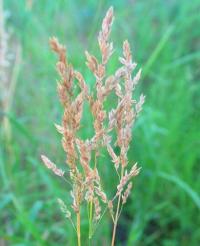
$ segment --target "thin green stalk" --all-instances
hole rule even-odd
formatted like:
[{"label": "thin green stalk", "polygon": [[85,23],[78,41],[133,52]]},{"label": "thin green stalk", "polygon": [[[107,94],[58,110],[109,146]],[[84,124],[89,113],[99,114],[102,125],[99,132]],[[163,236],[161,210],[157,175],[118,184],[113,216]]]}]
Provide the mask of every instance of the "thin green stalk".
[{"label": "thin green stalk", "polygon": [[116,234],[116,230],[117,226],[118,218],[119,209],[121,200],[121,195],[120,193],[118,200],[117,209],[114,222],[113,232],[112,237],[112,241],[111,246],[114,246]]},{"label": "thin green stalk", "polygon": [[[92,225],[93,221],[93,201],[90,201],[89,204],[89,236],[88,234],[89,241],[89,245],[90,245],[92,237],[93,231],[92,233],[93,228],[92,227],[93,223]],[[96,170],[97,164],[97,154],[95,150],[95,156],[94,167]]]},{"label": "thin green stalk", "polygon": [[77,240],[78,246],[81,246],[81,230],[80,223],[81,225],[80,218],[80,209],[79,212],[77,214]]},{"label": "thin green stalk", "polygon": [[92,200],[89,204],[89,244],[90,244],[92,236],[92,227],[93,213],[93,202]]},{"label": "thin green stalk", "polygon": [[[114,246],[116,234],[116,232],[119,216],[120,206],[121,198],[121,194],[120,192],[118,199],[117,210],[115,216],[113,229],[112,238],[111,246]],[[124,167],[122,167],[121,174],[121,179],[123,178],[124,172]]]}]

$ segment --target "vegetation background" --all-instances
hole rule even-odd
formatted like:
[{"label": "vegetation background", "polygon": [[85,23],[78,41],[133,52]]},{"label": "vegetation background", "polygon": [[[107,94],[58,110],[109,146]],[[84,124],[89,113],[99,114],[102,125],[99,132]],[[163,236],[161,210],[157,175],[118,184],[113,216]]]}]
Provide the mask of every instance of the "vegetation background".
[{"label": "vegetation background", "polygon": [[[142,81],[137,92],[143,91],[146,96],[144,109],[133,131],[133,140],[130,151],[130,159],[137,160],[143,170],[135,180],[134,190],[121,217],[117,235],[117,245],[128,245],[198,246],[200,242],[200,133],[200,9],[200,0],[124,0],[97,1],[69,0],[20,1],[4,0],[4,12],[7,17],[6,28],[11,34],[12,42],[21,44],[21,61],[18,65],[19,73],[16,78],[17,84],[14,91],[10,110],[5,114],[11,125],[12,134],[10,140],[6,141],[1,127],[0,158],[0,245],[24,246],[41,245],[75,245],[75,235],[71,227],[62,215],[56,202],[56,197],[61,197],[66,201],[68,197],[67,187],[41,164],[40,154],[45,153],[60,166],[64,168],[64,153],[60,145],[60,137],[54,127],[54,122],[60,123],[62,112],[56,90],[57,75],[54,66],[57,59],[48,46],[48,38],[55,35],[67,46],[69,61],[84,74],[89,84],[95,83],[85,64],[84,49],[98,55],[97,35],[102,19],[110,5],[114,5],[115,19],[112,33],[115,49],[115,53],[109,67],[109,72],[118,67],[117,58],[120,54],[123,39],[128,38],[132,47],[134,59],[143,69]],[[109,245],[111,234],[109,220],[105,217],[94,238],[94,245]],[[102,168],[106,167],[108,187],[112,190],[113,180],[109,168],[110,163],[103,163]],[[87,126],[88,118],[85,114],[85,126],[83,126],[83,134],[87,135],[90,130]],[[87,219],[83,223],[83,238],[87,238]],[[0,114],[5,116],[1,109]]]}]

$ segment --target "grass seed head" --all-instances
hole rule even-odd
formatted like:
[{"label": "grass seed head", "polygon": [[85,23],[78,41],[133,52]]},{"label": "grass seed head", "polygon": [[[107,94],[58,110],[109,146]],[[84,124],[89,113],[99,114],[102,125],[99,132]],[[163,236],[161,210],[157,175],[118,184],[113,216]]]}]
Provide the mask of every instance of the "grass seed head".
[{"label": "grass seed head", "polygon": [[[111,76],[106,74],[107,63],[113,52],[113,44],[109,39],[114,18],[112,6],[108,11],[102,23],[101,29],[98,36],[98,42],[101,55],[101,61],[88,51],[85,52],[86,60],[86,64],[92,73],[95,81],[95,86],[94,91],[90,92],[86,81],[81,73],[77,71],[70,65],[66,56],[66,48],[59,43],[58,39],[54,37],[50,39],[50,45],[52,49],[58,56],[58,62],[56,66],[60,79],[58,83],[58,93],[64,109],[62,121],[62,125],[55,125],[59,133],[62,134],[62,145],[66,155],[66,162],[69,168],[72,185],[71,195],[73,200],[71,205],[75,213],[79,216],[80,208],[85,200],[89,206],[94,203],[94,209],[93,222],[98,221],[101,216],[101,205],[107,205],[115,226],[119,216],[119,207],[126,203],[128,197],[131,191],[132,185],[131,179],[138,174],[140,170],[136,164],[129,168],[128,152],[132,136],[132,130],[135,120],[142,109],[145,97],[141,95],[139,101],[133,98],[133,93],[141,75],[140,69],[133,78],[132,73],[136,68],[136,64],[132,59],[131,47],[128,41],[124,41],[122,51],[122,57],[119,58],[120,66]],[[105,177],[99,174],[99,169],[104,165],[99,165],[97,161],[102,150],[107,150],[119,178],[119,184],[117,185],[115,194],[113,198],[109,198],[102,184]],[[89,105],[93,120],[94,135],[89,139],[81,139],[78,132],[80,128],[85,102]],[[47,157],[42,156],[43,163],[58,176],[62,176],[65,173],[59,169]],[[110,100],[110,94],[115,95],[117,105],[109,110],[105,107],[105,101]],[[62,200],[58,200],[62,210],[67,216],[71,216]],[[78,94],[74,92],[78,81],[79,90]],[[118,198],[118,204],[115,212],[115,199]],[[116,145],[120,151],[115,151]],[[115,135],[116,143],[112,140]],[[91,156],[95,156],[95,162]]]}]

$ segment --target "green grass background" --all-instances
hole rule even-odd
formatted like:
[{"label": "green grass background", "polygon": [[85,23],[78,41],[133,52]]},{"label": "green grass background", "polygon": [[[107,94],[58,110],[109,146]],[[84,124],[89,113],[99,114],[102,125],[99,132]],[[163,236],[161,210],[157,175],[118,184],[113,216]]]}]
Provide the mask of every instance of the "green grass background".
[{"label": "green grass background", "polygon": [[[140,246],[152,245],[173,246],[200,246],[200,133],[199,128],[200,120],[200,0],[145,0],[81,1],[53,0],[33,1],[31,10],[27,8],[27,1],[5,0],[4,4],[8,17],[7,26],[22,46],[22,60],[12,107],[8,115],[12,128],[11,155],[7,151],[3,137],[0,144],[0,245],[24,246],[41,245],[76,245],[76,238],[71,227],[62,215],[56,202],[56,197],[62,197],[66,202],[69,197],[68,186],[50,173],[41,163],[40,154],[45,153],[61,167],[65,168],[63,151],[60,145],[60,137],[54,127],[54,123],[60,123],[62,112],[56,91],[56,83],[57,75],[54,67],[57,57],[49,50],[48,41],[50,36],[55,35],[66,45],[70,62],[85,75],[88,84],[92,85],[95,81],[85,66],[84,50],[88,50],[96,55],[99,55],[96,39],[102,18],[110,5],[114,5],[115,19],[112,35],[115,49],[115,53],[109,66],[110,72],[119,66],[117,58],[120,53],[123,40],[128,38],[132,47],[134,60],[138,61],[138,66],[143,68],[143,75],[137,93],[144,92],[146,99],[143,112],[133,130],[133,140],[130,150],[130,159],[137,161],[142,168],[142,172],[135,180],[134,190],[121,217],[117,235],[117,245]],[[92,245],[109,245],[111,234],[110,221],[106,215],[95,235]],[[107,183],[111,192],[114,185],[109,161],[101,166],[107,176]],[[84,217],[82,226],[84,245],[88,245],[87,240],[87,218]],[[86,127],[88,118],[85,114],[85,127],[82,132],[86,135],[91,130]]]}]

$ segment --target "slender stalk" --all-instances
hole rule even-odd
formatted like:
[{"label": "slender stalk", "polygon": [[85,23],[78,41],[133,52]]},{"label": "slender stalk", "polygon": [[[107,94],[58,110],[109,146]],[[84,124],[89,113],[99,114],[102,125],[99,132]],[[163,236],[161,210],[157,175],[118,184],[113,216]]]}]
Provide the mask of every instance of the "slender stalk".
[{"label": "slender stalk", "polygon": [[93,202],[92,200],[89,204],[89,236],[88,234],[89,238],[89,246],[91,241],[92,235],[92,226],[93,212]]},{"label": "slender stalk", "polygon": [[[116,234],[116,232],[119,216],[120,207],[121,197],[121,192],[118,198],[117,210],[115,216],[113,229],[112,238],[111,246],[114,246]],[[124,167],[122,167],[121,174],[121,178],[123,178],[124,172]]]},{"label": "slender stalk", "polygon": [[117,209],[114,222],[113,232],[112,237],[112,241],[111,246],[114,246],[116,234],[117,223],[118,221],[118,216],[120,204],[121,199],[121,195],[120,193],[118,200]]},{"label": "slender stalk", "polygon": [[[89,204],[89,236],[88,234],[89,240],[89,245],[91,244],[91,240],[93,232],[92,231],[93,227],[92,229],[93,217],[93,201],[90,201]],[[97,166],[97,153],[95,150],[95,156],[94,167],[96,170]]]},{"label": "slender stalk", "polygon": [[78,246],[81,246],[81,235],[80,220],[80,210],[77,214],[77,240]]}]

